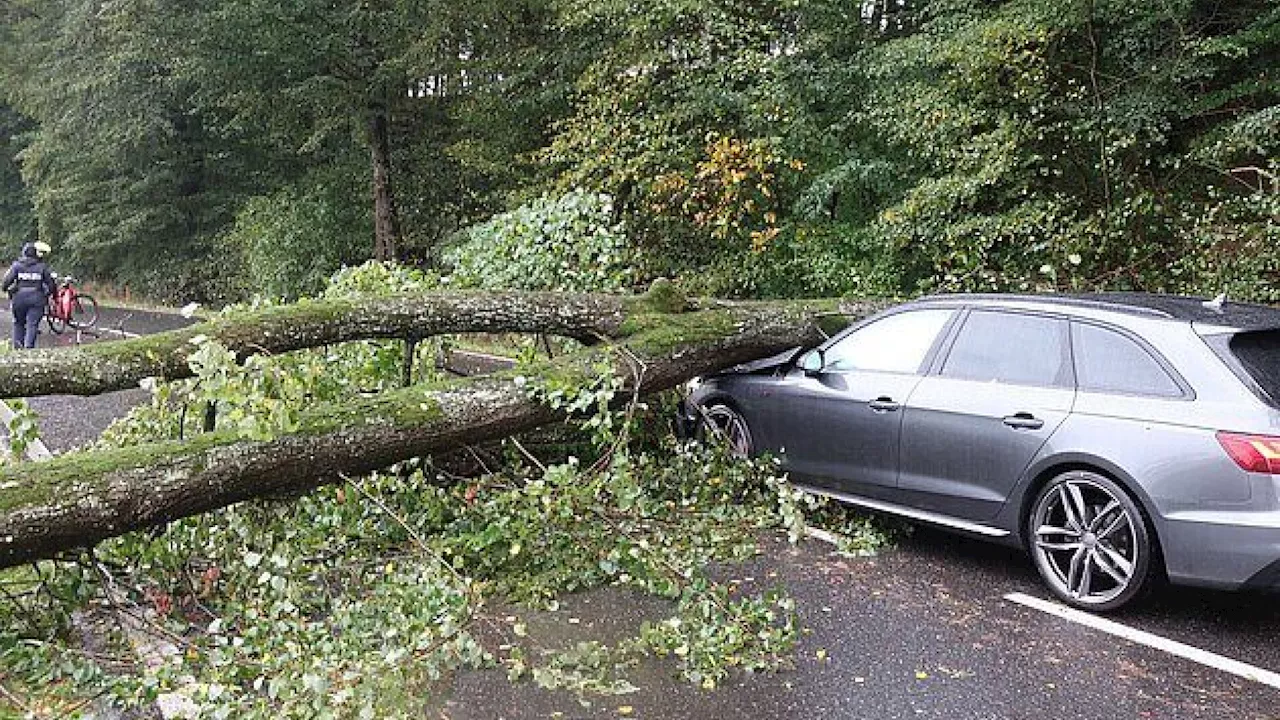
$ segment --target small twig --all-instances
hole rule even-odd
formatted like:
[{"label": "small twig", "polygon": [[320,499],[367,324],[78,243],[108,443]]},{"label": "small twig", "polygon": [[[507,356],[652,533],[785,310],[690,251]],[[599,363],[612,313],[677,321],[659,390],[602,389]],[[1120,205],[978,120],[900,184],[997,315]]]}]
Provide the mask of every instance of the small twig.
[{"label": "small twig", "polygon": [[65,710],[68,716],[74,716],[77,712],[91,703],[94,702],[106,694],[106,690],[102,690],[95,694],[70,707]]},{"label": "small twig", "polygon": [[512,436],[510,439],[514,446],[531,462],[544,474],[547,472],[546,466],[536,457],[524,447],[524,446],[516,437]]},{"label": "small twig", "polygon": [[203,603],[200,598],[201,588],[197,587],[195,579],[189,570],[183,573],[189,592],[188,598],[195,606],[209,618],[216,618],[220,616]]},{"label": "small twig", "polygon": [[20,709],[24,713],[28,715],[34,715],[34,713],[30,707],[9,690],[2,684],[0,684],[0,694]]},{"label": "small twig", "polygon": [[1257,166],[1243,166],[1239,167],[1233,168],[1227,172],[1234,173],[1241,173],[1252,172],[1269,179],[1273,180],[1277,180],[1277,175],[1274,173]]},{"label": "small twig", "polygon": [[[1241,166],[1243,167],[1230,168],[1222,173],[1256,192],[1265,192],[1268,182],[1272,185],[1274,193],[1280,191],[1280,178],[1275,174],[1257,166]],[[1243,179],[1236,176],[1253,172],[1258,178],[1258,184],[1256,188]]]},{"label": "small twig", "polygon": [[472,446],[468,445],[467,444],[466,449],[477,463],[485,475],[490,475],[494,473],[492,471]]},{"label": "small twig", "polygon": [[77,655],[98,663],[114,665],[124,668],[132,668],[137,666],[137,660],[128,659],[113,655],[94,652],[72,647],[58,647],[59,652]]},{"label": "small twig", "polygon": [[104,594],[108,602],[117,615],[123,615],[127,616],[135,621],[139,630],[155,637],[160,637],[184,648],[199,650],[198,646],[190,641],[160,625],[140,612],[123,605],[117,598],[119,591],[119,584],[102,563],[93,561],[92,565],[103,583]]},{"label": "small twig", "polygon": [[444,479],[456,483],[469,481],[473,478],[451,472],[448,470],[433,464],[430,468],[437,479]]},{"label": "small twig", "polygon": [[631,398],[628,402],[624,416],[621,431],[609,448],[592,466],[588,471],[589,474],[595,474],[603,471],[618,451],[629,438],[629,434],[635,411],[639,404],[640,392],[647,367],[643,361],[624,345],[618,345],[623,358],[627,360],[632,374]]},{"label": "small twig", "polygon": [[[428,545],[424,538],[378,497],[366,489],[362,483],[343,474],[338,474],[363,496],[375,504],[405,530],[413,540],[420,552],[434,559],[437,564],[447,569],[464,591],[468,599],[466,614],[454,632],[439,639],[423,653],[433,652],[450,640],[460,635],[476,618],[476,609],[481,605],[478,586],[471,582],[447,561]],[[495,627],[500,627],[491,621],[487,621]]]},{"label": "small twig", "polygon": [[392,519],[406,531],[422,553],[427,554],[451,573],[461,586],[467,589],[469,595],[472,591],[472,584],[463,576],[447,561],[428,545],[425,539],[398,514],[393,510],[381,499],[364,487],[363,483],[339,472],[340,477],[354,488],[357,492],[380,508],[386,515]]}]

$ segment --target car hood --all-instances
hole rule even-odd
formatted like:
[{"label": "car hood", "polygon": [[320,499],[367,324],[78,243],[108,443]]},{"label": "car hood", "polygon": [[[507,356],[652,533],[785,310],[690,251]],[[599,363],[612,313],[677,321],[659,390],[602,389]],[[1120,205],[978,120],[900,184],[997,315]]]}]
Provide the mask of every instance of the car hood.
[{"label": "car hood", "polygon": [[805,350],[804,346],[796,346],[778,354],[765,358],[739,364],[717,374],[721,376],[726,375],[762,373],[775,370],[780,367],[791,363],[799,354]]}]

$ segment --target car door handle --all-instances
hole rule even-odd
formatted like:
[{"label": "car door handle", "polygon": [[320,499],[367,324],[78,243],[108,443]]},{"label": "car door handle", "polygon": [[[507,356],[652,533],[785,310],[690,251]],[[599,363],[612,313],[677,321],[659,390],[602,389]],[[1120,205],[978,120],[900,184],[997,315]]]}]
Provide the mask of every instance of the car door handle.
[{"label": "car door handle", "polygon": [[881,396],[867,403],[871,409],[877,413],[881,413],[897,411],[902,406],[887,396]]},{"label": "car door handle", "polygon": [[1035,430],[1044,427],[1044,421],[1035,417],[1029,413],[1024,412],[1020,412],[1013,415],[1002,418],[1005,425],[1015,429],[1020,429]]}]

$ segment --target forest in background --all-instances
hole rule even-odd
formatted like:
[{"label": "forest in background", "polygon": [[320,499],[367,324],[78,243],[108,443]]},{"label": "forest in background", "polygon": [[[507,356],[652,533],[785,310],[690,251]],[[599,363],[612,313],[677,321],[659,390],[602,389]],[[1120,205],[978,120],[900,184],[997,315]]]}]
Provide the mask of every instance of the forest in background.
[{"label": "forest in background", "polygon": [[912,295],[927,291],[1136,289],[1280,301],[1280,77],[1280,5],[1273,0],[548,0],[1,0],[0,5],[0,245],[13,251],[36,236],[55,246],[54,265],[161,300],[234,301],[256,294],[290,297],[319,292],[336,269],[372,258],[398,260],[473,284],[589,289],[634,288],[659,275],[679,279],[689,291],[727,296]]}]

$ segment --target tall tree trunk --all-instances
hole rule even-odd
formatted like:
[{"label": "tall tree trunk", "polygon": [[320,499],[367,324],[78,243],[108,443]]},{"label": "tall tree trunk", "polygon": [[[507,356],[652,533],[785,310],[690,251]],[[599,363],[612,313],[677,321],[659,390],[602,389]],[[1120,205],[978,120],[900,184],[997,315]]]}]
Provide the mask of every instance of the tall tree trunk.
[{"label": "tall tree trunk", "polygon": [[392,186],[388,113],[387,106],[376,104],[370,107],[369,127],[372,167],[372,189],[374,205],[375,236],[374,257],[378,260],[392,260],[396,259],[400,236],[400,231]]}]

